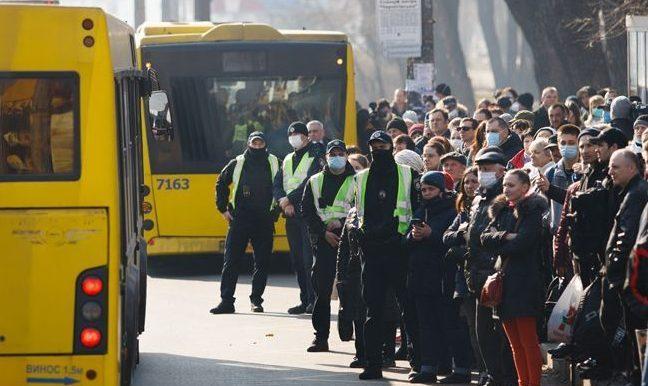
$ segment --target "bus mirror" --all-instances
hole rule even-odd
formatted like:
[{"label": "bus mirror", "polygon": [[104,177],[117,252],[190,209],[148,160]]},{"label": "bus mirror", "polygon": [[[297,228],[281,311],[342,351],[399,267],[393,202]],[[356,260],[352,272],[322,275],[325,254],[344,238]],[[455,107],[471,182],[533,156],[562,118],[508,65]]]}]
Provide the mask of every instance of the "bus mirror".
[{"label": "bus mirror", "polygon": [[165,91],[161,91],[153,91],[149,99],[149,111],[152,123],[152,130],[155,140],[173,140],[173,129],[168,95]]}]

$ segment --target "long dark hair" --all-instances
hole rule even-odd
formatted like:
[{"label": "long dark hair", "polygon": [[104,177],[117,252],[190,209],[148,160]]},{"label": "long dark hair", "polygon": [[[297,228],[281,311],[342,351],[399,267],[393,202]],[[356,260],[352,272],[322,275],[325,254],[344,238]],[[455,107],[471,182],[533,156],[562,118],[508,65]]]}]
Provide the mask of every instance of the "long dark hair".
[{"label": "long dark hair", "polygon": [[456,209],[458,213],[465,212],[469,212],[472,202],[466,191],[464,186],[465,180],[468,175],[473,175],[477,176],[478,170],[477,166],[473,166],[465,170],[460,182],[459,189],[458,188],[459,193],[456,200]]},{"label": "long dark hair", "polygon": [[485,139],[485,133],[487,120],[484,120],[478,125],[476,129],[474,141],[470,148],[469,156],[473,162],[476,155],[479,150],[484,147]]}]

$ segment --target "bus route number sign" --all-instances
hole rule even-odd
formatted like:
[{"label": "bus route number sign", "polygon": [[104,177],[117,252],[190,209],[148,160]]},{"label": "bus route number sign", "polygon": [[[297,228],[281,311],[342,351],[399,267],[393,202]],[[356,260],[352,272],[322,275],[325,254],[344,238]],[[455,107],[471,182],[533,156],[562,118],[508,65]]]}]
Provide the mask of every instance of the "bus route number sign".
[{"label": "bus route number sign", "polygon": [[162,179],[157,179],[157,190],[188,190],[190,186],[190,181],[186,178],[178,178],[172,179],[164,178]]}]

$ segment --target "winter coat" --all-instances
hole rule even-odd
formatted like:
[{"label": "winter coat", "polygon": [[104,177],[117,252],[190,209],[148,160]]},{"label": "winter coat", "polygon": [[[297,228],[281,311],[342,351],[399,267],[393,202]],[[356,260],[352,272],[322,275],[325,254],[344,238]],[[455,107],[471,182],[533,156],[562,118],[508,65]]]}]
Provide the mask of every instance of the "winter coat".
[{"label": "winter coat", "polygon": [[466,281],[464,268],[468,251],[465,238],[464,236],[467,230],[459,230],[460,226],[468,223],[470,218],[469,214],[469,210],[464,210],[457,214],[453,222],[443,235],[443,242],[445,246],[449,248],[446,258],[446,265],[451,264],[456,264],[458,269],[455,279],[455,289],[454,298],[460,298],[468,297],[469,293]]},{"label": "winter coat", "polygon": [[504,142],[499,145],[499,146],[504,154],[505,159],[508,163],[520,150],[523,150],[523,144],[519,136],[515,132],[510,132],[509,136],[508,136]]},{"label": "winter coat", "polygon": [[409,265],[407,282],[408,292],[418,294],[423,294],[437,296],[441,295],[441,285],[444,272],[443,261],[448,249],[443,243],[443,234],[450,225],[456,215],[456,210],[454,206],[454,195],[447,195],[431,200],[424,200],[420,208],[414,213],[414,217],[422,220],[432,229],[429,237],[419,241],[414,240],[410,228],[406,238],[409,249]]},{"label": "winter coat", "polygon": [[339,311],[338,315],[339,319],[347,321],[360,320],[364,318],[365,308],[361,292],[361,257],[362,251],[360,247],[357,212],[355,208],[352,208],[348,215],[341,234],[337,257],[336,271],[337,287],[339,299]]},{"label": "winter coat", "polygon": [[[481,238],[484,247],[498,255],[498,265],[504,274],[502,303],[496,308],[496,313],[502,320],[506,320],[519,317],[536,317],[541,315],[544,297],[544,292],[542,282],[541,261],[542,257],[539,252],[542,241],[543,214],[548,210],[548,202],[542,195],[532,194],[519,201],[514,208],[510,206],[503,195],[498,196],[489,209],[489,215],[491,222]],[[510,233],[517,235],[511,240],[507,240],[506,236]]]},{"label": "winter coat", "polygon": [[637,174],[620,193],[619,197],[622,201],[614,220],[614,224],[608,242],[605,254],[606,258],[606,275],[611,287],[618,287],[624,285],[627,268],[628,257],[636,241],[639,229],[641,214],[648,200],[648,183]]},{"label": "winter coat", "polygon": [[481,244],[480,235],[486,230],[490,220],[488,214],[488,209],[492,201],[498,195],[502,193],[502,180],[499,180],[495,185],[488,189],[480,189],[479,193],[474,199],[472,204],[468,229],[468,239],[467,243],[468,251],[467,259],[465,267],[465,275],[469,291],[474,294],[479,294],[487,277],[493,273],[496,257],[492,252],[485,249]]}]

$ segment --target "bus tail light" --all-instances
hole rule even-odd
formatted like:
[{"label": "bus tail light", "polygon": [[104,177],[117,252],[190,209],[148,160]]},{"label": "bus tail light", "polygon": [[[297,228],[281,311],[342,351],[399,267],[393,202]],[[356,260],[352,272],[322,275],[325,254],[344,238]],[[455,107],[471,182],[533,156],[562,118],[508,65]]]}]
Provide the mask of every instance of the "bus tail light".
[{"label": "bus tail light", "polygon": [[101,332],[94,328],[86,328],[81,331],[80,340],[81,344],[85,347],[90,348],[94,348],[98,346],[101,342]]},{"label": "bus tail light", "polygon": [[108,274],[107,266],[103,266],[85,270],[77,277],[76,284],[74,335],[74,354],[105,354],[107,350],[107,336]]},{"label": "bus tail light", "polygon": [[82,289],[85,294],[89,296],[96,296],[102,291],[103,287],[103,282],[100,278],[93,276],[88,276],[83,280],[82,285]]}]

